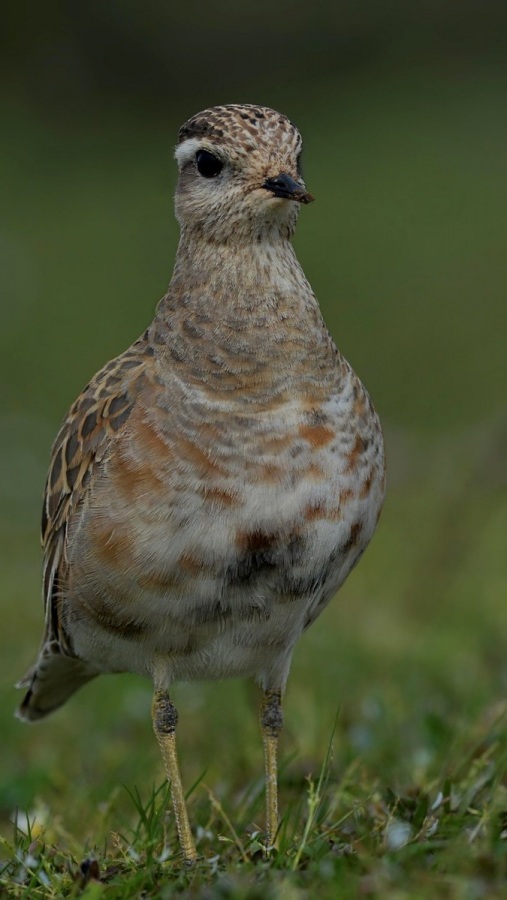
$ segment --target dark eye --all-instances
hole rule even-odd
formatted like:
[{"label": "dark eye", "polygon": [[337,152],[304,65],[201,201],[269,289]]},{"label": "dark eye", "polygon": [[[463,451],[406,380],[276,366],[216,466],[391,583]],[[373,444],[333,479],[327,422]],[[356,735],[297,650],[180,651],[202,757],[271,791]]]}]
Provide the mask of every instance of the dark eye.
[{"label": "dark eye", "polygon": [[303,177],[302,166],[302,151],[299,152],[297,159],[297,171],[298,173],[301,178]]},{"label": "dark eye", "polygon": [[202,176],[208,178],[214,178],[220,173],[223,167],[223,163],[213,153],[202,149],[197,151],[196,156],[197,169]]}]

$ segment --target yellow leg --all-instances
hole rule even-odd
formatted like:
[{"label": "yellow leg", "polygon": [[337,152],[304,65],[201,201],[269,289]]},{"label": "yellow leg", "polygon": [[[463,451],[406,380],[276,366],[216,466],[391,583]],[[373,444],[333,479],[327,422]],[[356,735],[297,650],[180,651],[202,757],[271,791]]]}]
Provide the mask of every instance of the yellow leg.
[{"label": "yellow leg", "polygon": [[266,691],[262,701],[260,718],[264,750],[266,793],[266,842],[267,852],[275,846],[278,827],[278,797],[277,774],[277,755],[279,734],[283,725],[283,718],[281,706],[281,691]]},{"label": "yellow leg", "polygon": [[177,756],[175,734],[178,717],[177,711],[166,692],[162,690],[156,690],[153,697],[152,710],[153,727],[160,747],[166,774],[171,786],[171,794],[178,835],[185,862],[191,866],[198,857],[190,827]]}]

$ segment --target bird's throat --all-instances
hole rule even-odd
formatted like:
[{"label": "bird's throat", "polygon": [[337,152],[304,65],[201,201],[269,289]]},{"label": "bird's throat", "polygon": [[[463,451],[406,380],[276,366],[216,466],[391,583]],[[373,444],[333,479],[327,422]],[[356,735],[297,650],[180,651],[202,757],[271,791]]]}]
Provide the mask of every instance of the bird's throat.
[{"label": "bird's throat", "polygon": [[310,376],[314,367],[335,369],[332,344],[323,321],[317,301],[288,240],[258,242],[230,247],[223,244],[199,243],[190,235],[184,233],[180,242],[173,276],[167,293],[161,302],[153,326],[159,333],[158,343],[165,343],[173,363],[185,367],[187,380],[190,375],[222,391],[244,391],[257,383],[263,394],[269,384],[275,390],[277,384],[298,378],[298,372]]}]

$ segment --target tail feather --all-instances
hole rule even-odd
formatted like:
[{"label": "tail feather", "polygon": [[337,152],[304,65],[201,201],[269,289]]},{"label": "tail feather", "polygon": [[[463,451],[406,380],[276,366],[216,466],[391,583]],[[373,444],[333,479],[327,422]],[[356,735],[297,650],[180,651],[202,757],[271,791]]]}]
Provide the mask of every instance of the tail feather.
[{"label": "tail feather", "polygon": [[16,686],[20,688],[28,688],[27,692],[16,713],[17,718],[26,721],[35,721],[47,715],[59,707],[78,689],[98,674],[90,665],[75,657],[64,656],[47,645],[43,649],[36,663]]}]

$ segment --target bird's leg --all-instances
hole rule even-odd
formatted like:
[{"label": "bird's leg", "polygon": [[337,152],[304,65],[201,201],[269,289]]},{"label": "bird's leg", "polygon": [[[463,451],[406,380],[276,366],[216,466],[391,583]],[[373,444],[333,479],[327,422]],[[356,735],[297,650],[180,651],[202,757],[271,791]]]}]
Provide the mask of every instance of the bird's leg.
[{"label": "bird's leg", "polygon": [[178,720],[178,713],[169,696],[165,690],[155,690],[152,705],[152,717],[154,729],[160,748],[167,778],[170,782],[171,794],[178,835],[185,862],[190,865],[194,863],[197,857],[196,849],[190,827],[177,756],[175,733]]},{"label": "bird's leg", "polygon": [[278,803],[277,762],[278,738],[283,725],[283,717],[281,705],[281,691],[268,691],[264,693],[261,705],[260,719],[263,741],[265,769],[266,795],[266,846],[268,854],[275,844],[278,826]]}]

